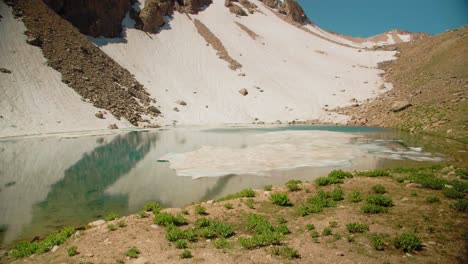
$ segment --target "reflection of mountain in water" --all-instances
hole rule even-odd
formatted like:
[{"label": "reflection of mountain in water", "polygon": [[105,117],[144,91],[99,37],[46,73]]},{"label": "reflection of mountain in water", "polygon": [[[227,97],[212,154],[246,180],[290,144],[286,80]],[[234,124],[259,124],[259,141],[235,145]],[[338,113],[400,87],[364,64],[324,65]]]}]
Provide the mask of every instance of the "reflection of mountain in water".
[{"label": "reflection of mountain in water", "polygon": [[110,195],[104,194],[105,190],[122,176],[126,174],[150,152],[152,142],[157,141],[157,133],[140,133],[133,132],[128,134],[119,136],[106,145],[97,148],[85,155],[75,164],[66,170],[64,178],[53,185],[45,200],[35,205],[33,209],[33,220],[26,233],[33,232],[39,230],[43,233],[43,224],[48,223],[47,229],[57,228],[66,225],[81,225],[83,220],[92,219],[111,212],[119,212],[126,211],[128,198],[126,195]]}]

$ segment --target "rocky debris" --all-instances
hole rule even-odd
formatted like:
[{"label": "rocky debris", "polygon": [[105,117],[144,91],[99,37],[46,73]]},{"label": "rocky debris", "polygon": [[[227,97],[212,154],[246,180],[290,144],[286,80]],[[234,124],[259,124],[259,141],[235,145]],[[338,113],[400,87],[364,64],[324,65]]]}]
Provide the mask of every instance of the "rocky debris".
[{"label": "rocky debris", "polygon": [[43,43],[42,39],[38,37],[34,37],[30,36],[32,37],[28,37],[26,41],[29,44],[33,46],[40,47],[42,47]]},{"label": "rocky debris", "polygon": [[147,109],[151,112],[157,114],[161,114],[161,111],[155,106],[151,106]]},{"label": "rocky debris", "polygon": [[61,73],[63,82],[76,91],[86,101],[92,103],[95,107],[108,110],[118,119],[124,117],[132,124],[136,126],[142,119],[141,114],[147,114],[155,116],[155,114],[147,109],[150,104],[155,102],[141,84],[137,82],[132,75],[104,53],[85,36],[79,33],[77,29],[63,19],[40,0],[33,0],[29,1],[15,1],[14,10],[21,10],[24,14],[23,21],[27,29],[27,34],[33,43],[41,41],[41,48],[48,65]]},{"label": "rocky debris", "polygon": [[136,1],[132,0],[111,0],[89,1],[63,0],[43,0],[50,8],[60,15],[78,29],[81,33],[95,37],[102,36],[113,38],[120,37],[122,30],[122,21],[126,14],[130,9],[131,5]]},{"label": "rocky debris", "polygon": [[172,0],[147,0],[144,7],[141,12],[139,16],[142,22],[142,26],[141,29],[146,32],[154,33],[158,32],[160,27],[165,24],[164,17],[172,13],[173,4]]},{"label": "rocky debris", "polygon": [[229,68],[232,70],[236,70],[242,67],[243,66],[229,55],[221,41],[200,21],[197,19],[194,20],[195,27],[196,27],[199,34],[204,38],[206,42],[212,46],[217,52],[218,57],[223,60],[224,60],[229,63]]},{"label": "rocky debris", "polygon": [[244,96],[248,95],[248,93],[247,89],[243,88],[239,90],[239,93]]},{"label": "rocky debris", "polygon": [[107,222],[104,220],[100,219],[95,221],[94,221],[88,224],[91,227],[95,227],[100,226],[105,224]]},{"label": "rocky debris", "polygon": [[390,110],[393,112],[398,112],[406,109],[411,106],[411,103],[406,100],[402,100],[404,101],[395,101],[392,105]]},{"label": "rocky debris", "polygon": [[225,1],[225,5],[229,10],[230,12],[238,16],[247,16],[248,14],[239,6],[235,4],[234,3],[233,5],[231,0],[227,0]]},{"label": "rocky debris", "polygon": [[181,100],[177,100],[176,103],[183,106],[186,106],[187,104],[185,101]]},{"label": "rocky debris", "polygon": [[197,14],[202,8],[211,4],[213,0],[184,0],[182,1],[174,1],[174,9],[182,13],[184,13]]},{"label": "rocky debris", "polygon": [[57,251],[59,248],[59,246],[58,245],[54,245],[50,251],[53,253]]},{"label": "rocky debris", "polygon": [[5,68],[0,68],[0,72],[3,73],[10,74],[13,73],[9,70]]},{"label": "rocky debris", "polygon": [[279,8],[279,12],[285,14],[294,21],[300,23],[304,23],[308,20],[306,15],[302,8],[296,1],[297,0],[284,0],[282,5]]},{"label": "rocky debris", "polygon": [[178,112],[179,112],[179,110],[176,106],[175,108],[174,106],[173,111]]},{"label": "rocky debris", "polygon": [[100,111],[96,113],[95,116],[100,119],[104,119],[104,116],[102,112]]},{"label": "rocky debris", "polygon": [[267,6],[271,8],[277,8],[279,3],[279,1],[277,0],[259,0],[261,1]]},{"label": "rocky debris", "polygon": [[118,126],[116,124],[112,124],[107,127],[110,129],[118,129]]}]

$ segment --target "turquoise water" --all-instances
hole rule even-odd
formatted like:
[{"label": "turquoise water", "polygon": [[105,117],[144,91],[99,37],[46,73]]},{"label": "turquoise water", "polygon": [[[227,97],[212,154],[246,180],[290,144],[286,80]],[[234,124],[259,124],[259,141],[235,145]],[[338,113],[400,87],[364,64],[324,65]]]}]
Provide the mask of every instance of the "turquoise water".
[{"label": "turquoise water", "polygon": [[[371,169],[404,165],[416,166],[443,159],[443,154],[439,154],[430,141],[420,141],[408,135],[380,129],[351,127],[303,126],[262,128],[250,127],[216,128],[182,128],[154,131],[126,132],[118,134],[74,137],[63,135],[44,137],[8,139],[0,140],[0,239],[3,246],[19,240],[44,235],[58,228],[71,225],[77,227],[83,226],[112,212],[122,215],[138,212],[147,201],[157,201],[168,207],[178,207],[194,202],[212,199],[250,187],[261,188],[267,184],[280,185],[291,179],[310,180],[326,174],[334,168],[353,169]],[[203,177],[205,166],[201,165],[208,161],[206,174],[211,177]],[[211,153],[227,153],[212,158]],[[230,155],[236,155],[234,160],[224,160]],[[157,162],[168,157],[170,162]],[[188,157],[197,158],[188,161]],[[207,152],[200,151],[207,148]]]}]

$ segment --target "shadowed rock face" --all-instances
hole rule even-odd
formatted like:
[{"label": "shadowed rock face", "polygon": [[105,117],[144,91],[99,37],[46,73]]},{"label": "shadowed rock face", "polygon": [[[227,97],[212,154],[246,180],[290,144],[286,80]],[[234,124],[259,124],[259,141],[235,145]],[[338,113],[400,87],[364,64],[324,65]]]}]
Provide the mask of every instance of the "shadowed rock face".
[{"label": "shadowed rock face", "polygon": [[102,36],[114,38],[115,37],[120,37],[122,30],[121,22],[135,0],[43,0],[48,6],[61,16],[71,23],[80,30],[81,33],[95,37]]},{"label": "shadowed rock face", "polygon": [[284,0],[283,3],[282,10],[283,8],[286,14],[286,15],[296,22],[302,23],[306,22],[307,18],[303,10],[299,4],[294,0]]}]

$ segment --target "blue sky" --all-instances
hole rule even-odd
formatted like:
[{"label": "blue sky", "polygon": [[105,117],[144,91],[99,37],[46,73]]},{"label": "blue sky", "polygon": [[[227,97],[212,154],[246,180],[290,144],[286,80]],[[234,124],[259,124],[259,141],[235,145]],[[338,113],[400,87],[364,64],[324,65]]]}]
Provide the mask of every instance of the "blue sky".
[{"label": "blue sky", "polygon": [[416,32],[424,32],[432,34],[436,34],[448,29],[456,28],[468,23],[468,0],[356,0],[296,0],[301,4],[310,20],[325,29],[348,35],[362,37],[368,37],[396,28]]}]

